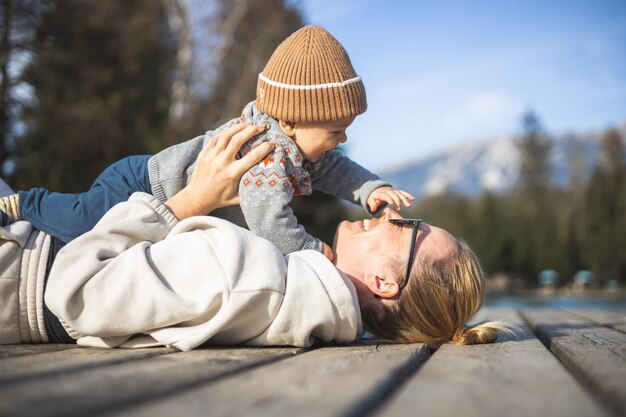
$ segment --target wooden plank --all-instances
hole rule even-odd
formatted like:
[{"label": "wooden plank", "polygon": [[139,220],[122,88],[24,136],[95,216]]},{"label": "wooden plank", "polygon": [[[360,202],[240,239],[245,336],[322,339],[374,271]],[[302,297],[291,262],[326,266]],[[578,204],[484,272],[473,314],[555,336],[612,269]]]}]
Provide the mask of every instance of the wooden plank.
[{"label": "wooden plank", "polygon": [[[4,385],[0,397],[0,415],[16,417],[25,416],[81,416],[97,414],[115,413],[120,409],[150,401],[161,396],[171,394],[259,365],[294,355],[299,349],[263,349],[242,348],[238,349],[205,349],[161,355],[123,363],[118,363],[99,368],[75,369],[60,373],[48,374],[36,379],[29,379],[20,383]],[[133,350],[116,350],[123,353],[132,354]]]},{"label": "wooden plank", "polygon": [[0,359],[2,359],[26,355],[30,355],[73,349],[80,347],[74,344],[21,344],[19,345],[0,345]]},{"label": "wooden plank", "polygon": [[564,311],[574,314],[585,319],[590,320],[603,326],[610,327],[623,333],[626,333],[626,311],[622,310],[593,310],[571,309],[565,309]]},{"label": "wooden plank", "polygon": [[363,415],[370,410],[428,357],[428,349],[422,344],[355,346],[327,347],[225,379],[216,384],[206,385],[174,397],[119,414],[117,416],[149,416],[153,417],[181,415],[186,416],[272,416],[350,416]]},{"label": "wooden plank", "polygon": [[516,313],[510,310],[489,309],[481,311],[478,319],[499,320],[519,325],[516,337],[501,334],[495,344],[460,346],[446,344],[439,348],[425,364],[376,415],[381,416],[458,416],[468,417],[477,416],[576,416],[585,417],[607,415],[550,352],[535,338]]},{"label": "wooden plank", "polygon": [[531,326],[537,336],[565,365],[600,397],[602,402],[606,403],[621,415],[626,415],[626,334],[617,331],[578,317],[572,314],[551,309],[522,310],[522,315]]},{"label": "wooden plank", "polygon": [[62,374],[69,374],[80,369],[90,369],[112,365],[118,363],[127,362],[179,351],[173,348],[157,348],[135,349],[84,348],[72,349],[43,353],[36,355],[21,356],[0,360],[0,388],[4,385],[11,385],[31,379],[43,378],[47,375]]}]

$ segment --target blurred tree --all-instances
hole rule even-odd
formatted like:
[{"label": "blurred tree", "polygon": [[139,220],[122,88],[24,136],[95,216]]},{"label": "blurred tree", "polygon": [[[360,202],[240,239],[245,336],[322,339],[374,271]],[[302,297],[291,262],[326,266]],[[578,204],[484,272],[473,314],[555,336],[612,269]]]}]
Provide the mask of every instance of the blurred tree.
[{"label": "blurred tree", "polygon": [[508,226],[510,221],[508,217],[509,213],[506,209],[505,197],[486,191],[478,200],[476,206],[476,213],[474,217],[474,230],[471,236],[467,237],[469,243],[472,244],[482,263],[485,271],[489,274],[500,272],[512,272],[516,270],[515,266],[513,265],[511,228]]},{"label": "blurred tree", "polygon": [[586,150],[584,144],[579,137],[573,135],[567,136],[567,145],[568,143],[567,154],[570,169],[569,182],[569,188],[572,192],[578,198],[582,197],[584,186],[588,176],[588,171]]},{"label": "blurred tree", "polygon": [[626,208],[626,158],[624,152],[624,141],[618,130],[609,130],[602,136],[601,151],[585,193],[584,210],[585,232],[582,243],[585,250],[585,259],[601,284],[611,279],[620,279],[624,281],[626,277],[626,222],[625,218]]},{"label": "blurred tree", "polygon": [[37,27],[33,55],[24,72],[24,78],[34,89],[32,103],[25,108],[23,114],[26,130],[24,136],[19,140],[17,166],[13,181],[16,188],[42,186],[59,191],[73,192],[85,189],[107,165],[127,155],[154,152],[163,147],[163,137],[168,115],[172,74],[175,57],[175,39],[169,29],[162,2],[139,0],[120,2],[49,0],[45,2],[45,11]]},{"label": "blurred tree", "polygon": [[531,196],[537,197],[544,193],[550,185],[551,175],[550,156],[551,144],[549,139],[544,132],[539,118],[531,109],[522,116],[523,135],[517,142],[517,147],[519,152],[520,164],[520,174],[518,184],[519,187]]},{"label": "blurred tree", "polygon": [[0,175],[6,177],[12,170],[12,156],[15,150],[15,141],[20,129],[19,119],[22,105],[29,99],[24,93],[25,86],[22,79],[22,72],[24,63],[29,58],[33,43],[36,25],[43,8],[42,0],[0,0]]},{"label": "blurred tree", "polygon": [[532,111],[527,111],[522,118],[523,135],[517,140],[520,162],[520,176],[511,198],[516,215],[515,222],[512,226],[514,241],[514,257],[518,270],[534,283],[537,275],[543,269],[559,269],[562,263],[562,253],[556,242],[558,228],[551,184],[551,171],[550,158],[551,144],[549,139],[544,132],[538,116]]},{"label": "blurred tree", "polygon": [[185,114],[188,106],[191,95],[191,75],[193,67],[193,51],[192,24],[186,4],[179,0],[163,0],[170,30],[176,34],[177,41],[176,54],[176,64],[173,74],[170,103],[169,108],[169,119],[170,123],[179,123]]},{"label": "blurred tree", "polygon": [[587,160],[583,143],[574,136],[570,136],[567,142],[569,146],[568,151],[568,156],[570,168],[569,185],[569,194],[566,198],[569,204],[563,210],[562,216],[565,223],[564,250],[565,262],[563,274],[560,275],[567,278],[572,277],[578,270],[583,269],[584,265],[581,246],[582,234],[584,225],[583,220],[584,212],[583,207],[584,189],[587,173]]},{"label": "blurred tree", "polygon": [[175,141],[191,137],[209,130],[230,119],[239,116],[245,104],[255,99],[257,78],[274,50],[286,37],[304,25],[299,9],[284,0],[215,0],[211,5],[214,9],[205,25],[204,35],[193,48],[197,51],[210,51],[205,62],[200,60],[204,54],[196,52],[190,84],[194,87],[185,113],[172,128],[170,136]]}]

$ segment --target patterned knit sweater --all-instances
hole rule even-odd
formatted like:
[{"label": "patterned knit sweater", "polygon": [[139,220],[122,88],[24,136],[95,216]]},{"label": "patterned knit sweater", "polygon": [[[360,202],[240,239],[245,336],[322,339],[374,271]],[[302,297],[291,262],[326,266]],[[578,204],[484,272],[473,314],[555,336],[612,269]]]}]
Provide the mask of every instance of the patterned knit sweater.
[{"label": "patterned knit sweater", "polygon": [[310,195],[312,190],[316,189],[363,206],[368,212],[367,199],[373,190],[390,184],[380,181],[379,177],[352,161],[337,150],[328,152],[314,164],[306,161],[293,140],[282,132],[276,120],[258,110],[252,101],[244,109],[240,118],[231,120],[214,131],[209,131],[204,135],[166,149],[150,158],[148,164],[149,176],[153,194],[164,202],[182,189],[190,180],[197,156],[207,140],[220,131],[238,123],[250,121],[254,124],[269,123],[270,129],[248,141],[240,151],[242,155],[264,142],[269,141],[277,144],[276,149],[242,176],[239,187],[240,206],[222,208],[210,214],[223,218],[248,229],[273,243],[285,254],[304,249],[322,250],[322,242],[307,233],[297,220],[288,204],[295,195]]}]

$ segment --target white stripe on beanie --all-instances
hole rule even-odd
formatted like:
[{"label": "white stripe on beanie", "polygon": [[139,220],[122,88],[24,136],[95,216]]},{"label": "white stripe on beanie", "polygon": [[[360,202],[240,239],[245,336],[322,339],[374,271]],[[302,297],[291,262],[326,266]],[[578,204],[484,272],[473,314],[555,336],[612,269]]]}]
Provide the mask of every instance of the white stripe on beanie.
[{"label": "white stripe on beanie", "polygon": [[281,88],[297,90],[312,90],[328,88],[339,87],[344,87],[350,84],[355,83],[361,80],[360,76],[341,82],[335,82],[322,84],[310,85],[303,85],[287,84],[271,80],[263,75],[263,73],[259,73],[259,79],[272,86]]}]

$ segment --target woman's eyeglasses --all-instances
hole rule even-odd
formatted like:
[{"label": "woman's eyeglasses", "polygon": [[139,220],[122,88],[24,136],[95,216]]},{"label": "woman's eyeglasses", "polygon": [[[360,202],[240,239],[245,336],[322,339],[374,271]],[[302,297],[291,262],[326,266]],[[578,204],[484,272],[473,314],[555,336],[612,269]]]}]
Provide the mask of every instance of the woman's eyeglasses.
[{"label": "woman's eyeglasses", "polygon": [[409,255],[405,278],[403,282],[398,289],[400,293],[406,286],[408,282],[414,258],[414,254],[415,244],[417,232],[422,221],[422,219],[413,219],[393,218],[388,220],[391,223],[397,225],[413,225],[413,229],[412,234]]}]

